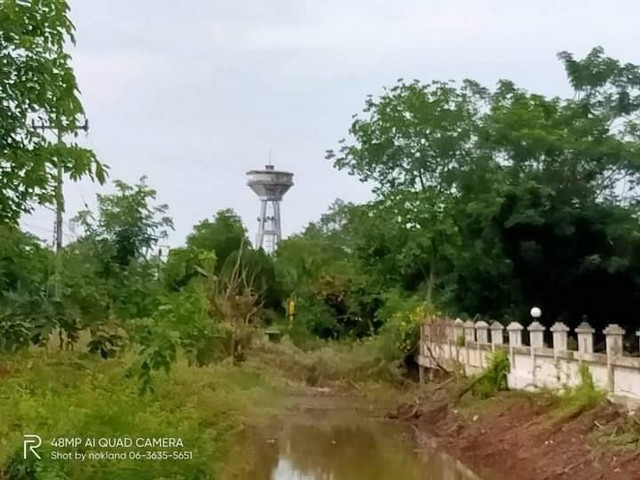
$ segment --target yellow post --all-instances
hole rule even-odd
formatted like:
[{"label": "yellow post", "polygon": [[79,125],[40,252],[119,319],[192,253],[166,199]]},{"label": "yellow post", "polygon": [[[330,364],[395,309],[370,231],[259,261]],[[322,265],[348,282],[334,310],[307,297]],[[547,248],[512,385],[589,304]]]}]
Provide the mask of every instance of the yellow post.
[{"label": "yellow post", "polygon": [[289,324],[291,325],[293,321],[295,314],[295,303],[294,299],[290,299],[288,303],[288,308]]}]

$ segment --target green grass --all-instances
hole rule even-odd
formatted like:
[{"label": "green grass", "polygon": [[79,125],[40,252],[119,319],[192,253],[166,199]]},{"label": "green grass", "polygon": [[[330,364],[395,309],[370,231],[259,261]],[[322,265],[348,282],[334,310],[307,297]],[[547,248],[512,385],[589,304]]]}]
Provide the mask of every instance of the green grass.
[{"label": "green grass", "polygon": [[[143,397],[139,396],[136,376],[131,374],[132,358],[99,361],[84,354],[69,352],[46,353],[41,351],[20,354],[0,361],[0,478],[12,480],[139,479],[202,479],[217,478],[216,472],[223,461],[233,435],[248,421],[261,413],[253,405],[275,405],[278,395],[265,376],[256,371],[225,365],[191,368],[181,361],[169,377],[158,376],[155,393]],[[120,438],[125,437],[171,437],[183,439],[185,449],[193,452],[193,460],[138,460],[78,462],[50,459],[52,450],[65,450],[50,446],[51,439],[62,437]],[[31,432],[42,437],[41,461],[25,463],[22,457],[22,435]]]},{"label": "green grass", "polygon": [[326,343],[320,348],[306,351],[297,347],[285,337],[278,343],[269,343],[263,344],[252,353],[249,359],[249,364],[259,368],[263,368],[272,371],[277,370],[276,376],[282,375],[292,380],[312,386],[323,386],[340,381],[363,382],[394,383],[401,381],[402,373],[396,363],[386,361],[381,354],[381,338],[376,337],[361,341],[348,343]]},{"label": "green grass", "polygon": [[507,376],[510,371],[510,362],[508,354],[503,349],[492,353],[488,357],[488,365],[480,375],[477,382],[473,385],[472,392],[474,396],[484,399],[495,396],[498,392],[507,390]]},{"label": "green grass", "polygon": [[596,387],[587,364],[581,363],[579,367],[580,383],[574,387],[568,387],[556,396],[556,399],[552,414],[553,419],[559,422],[576,417],[587,411],[592,409],[601,404],[606,397],[606,392]]}]

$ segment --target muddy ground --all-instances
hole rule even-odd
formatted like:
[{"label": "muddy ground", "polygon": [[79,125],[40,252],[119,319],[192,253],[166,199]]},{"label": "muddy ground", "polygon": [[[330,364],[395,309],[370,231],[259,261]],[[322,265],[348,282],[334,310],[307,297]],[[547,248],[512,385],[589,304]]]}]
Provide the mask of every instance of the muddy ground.
[{"label": "muddy ground", "polygon": [[576,480],[640,480],[640,444],[631,437],[630,443],[618,442],[614,446],[609,440],[623,440],[629,421],[629,412],[609,403],[571,418],[558,419],[546,399],[540,396],[506,393],[491,400],[471,402],[467,405],[452,406],[445,401],[403,407],[399,413],[412,421],[422,434],[450,454],[455,456],[479,474],[488,479],[549,480],[569,479]]}]

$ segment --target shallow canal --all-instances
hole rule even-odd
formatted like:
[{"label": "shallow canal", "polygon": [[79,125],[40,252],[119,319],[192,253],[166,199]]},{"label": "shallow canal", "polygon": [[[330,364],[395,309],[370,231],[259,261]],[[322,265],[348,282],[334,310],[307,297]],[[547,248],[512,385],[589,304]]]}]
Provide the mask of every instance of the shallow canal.
[{"label": "shallow canal", "polygon": [[247,431],[240,440],[227,464],[229,469],[224,478],[231,480],[443,480],[476,480],[480,479],[459,462],[428,447],[419,437],[411,426],[398,422],[376,419],[353,410],[312,408],[285,415],[272,427]]}]

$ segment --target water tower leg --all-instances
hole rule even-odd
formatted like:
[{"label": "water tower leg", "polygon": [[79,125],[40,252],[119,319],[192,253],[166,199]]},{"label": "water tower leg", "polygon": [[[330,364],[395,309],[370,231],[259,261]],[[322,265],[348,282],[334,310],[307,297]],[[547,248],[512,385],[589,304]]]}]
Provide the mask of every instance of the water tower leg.
[{"label": "water tower leg", "polygon": [[274,230],[276,233],[274,240],[274,249],[277,244],[282,238],[281,228],[280,201],[278,201],[273,202],[274,218]]},{"label": "water tower leg", "polygon": [[256,248],[260,248],[263,247],[264,239],[264,234],[266,218],[267,208],[267,201],[262,199],[261,204],[261,210],[259,220],[259,227],[257,237]]}]

